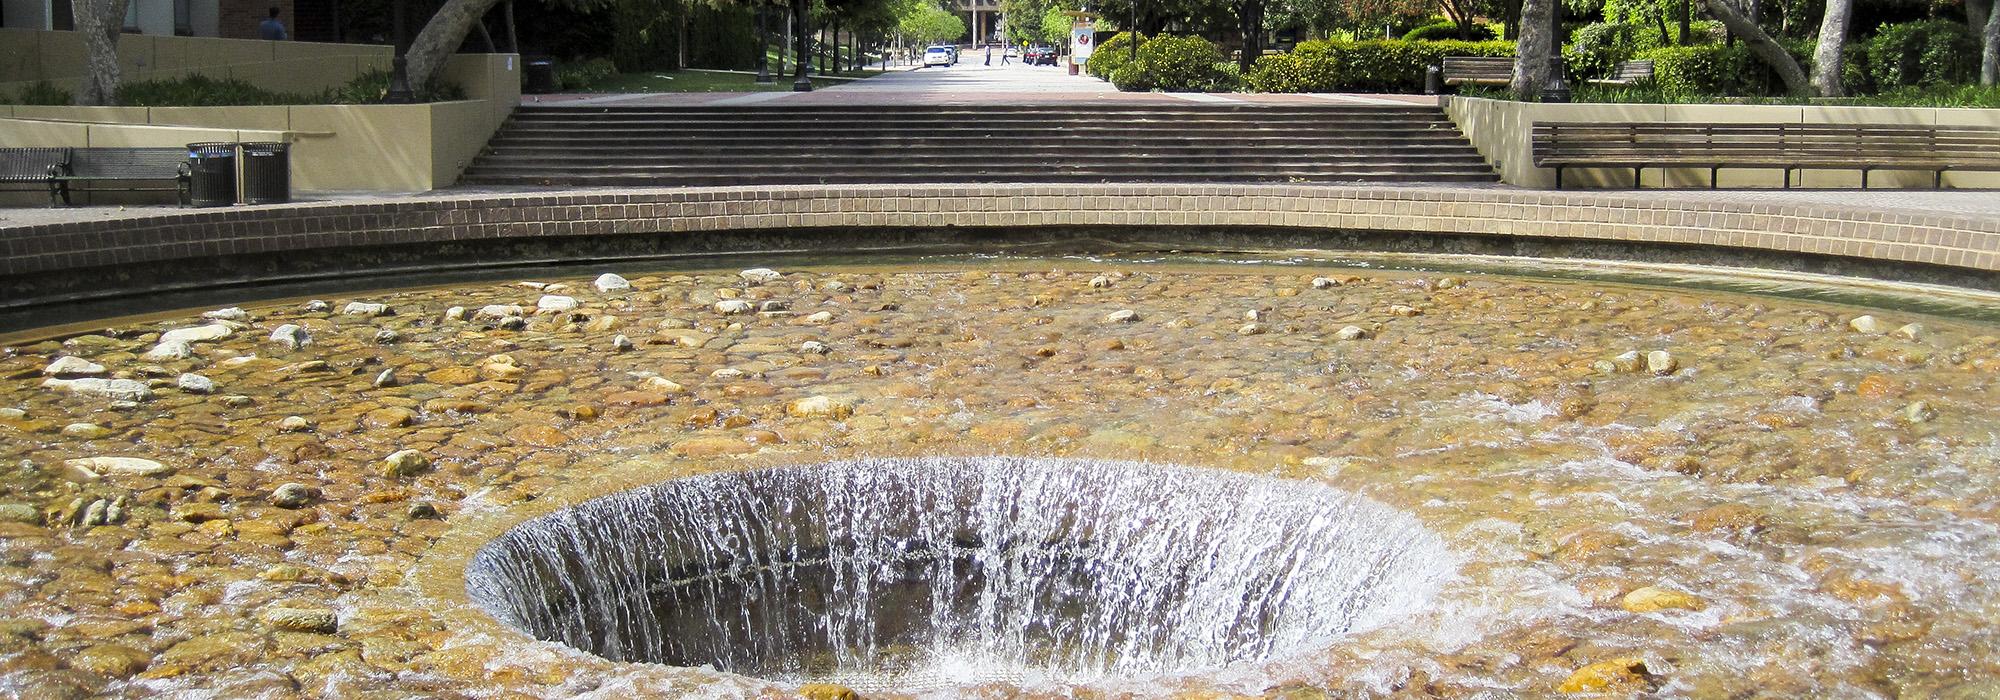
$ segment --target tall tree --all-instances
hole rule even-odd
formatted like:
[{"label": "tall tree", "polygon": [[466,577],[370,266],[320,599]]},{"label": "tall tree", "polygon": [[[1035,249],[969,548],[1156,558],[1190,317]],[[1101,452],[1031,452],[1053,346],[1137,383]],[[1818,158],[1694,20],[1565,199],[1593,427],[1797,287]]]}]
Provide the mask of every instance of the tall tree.
[{"label": "tall tree", "polygon": [[127,12],[127,0],[77,0],[74,21],[85,46],[87,67],[81,88],[75,95],[76,104],[88,106],[117,104],[116,93],[121,81],[121,71],[117,53],[117,45]]},{"label": "tall tree", "polygon": [[1236,16],[1239,34],[1242,40],[1238,63],[1239,72],[1248,75],[1254,63],[1262,54],[1265,31],[1265,17],[1267,0],[1231,0],[1231,4]]},{"label": "tall tree", "polygon": [[1815,50],[1811,83],[1820,97],[1839,97],[1845,94],[1842,78],[1842,59],[1853,8],[1853,0],[1827,0]]},{"label": "tall tree", "polygon": [[1545,83],[1548,66],[1555,49],[1553,14],[1557,0],[1525,0],[1522,5],[1513,78],[1510,87],[1517,97],[1524,100],[1533,98]]},{"label": "tall tree", "polygon": [[441,76],[444,66],[451,56],[464,41],[469,31],[499,0],[447,0],[422,28],[407,50],[407,77],[411,86],[420,89],[433,83]]},{"label": "tall tree", "polygon": [[1731,32],[1745,40],[1750,50],[1777,72],[1788,93],[1796,95],[1810,94],[1812,86],[1805,72],[1796,59],[1755,21],[1745,9],[1734,4],[1734,0],[1706,0],[1709,10]]},{"label": "tall tree", "polygon": [[2000,83],[2000,8],[1990,8],[1982,32],[1983,41],[1980,80],[1980,85],[1993,86]]}]

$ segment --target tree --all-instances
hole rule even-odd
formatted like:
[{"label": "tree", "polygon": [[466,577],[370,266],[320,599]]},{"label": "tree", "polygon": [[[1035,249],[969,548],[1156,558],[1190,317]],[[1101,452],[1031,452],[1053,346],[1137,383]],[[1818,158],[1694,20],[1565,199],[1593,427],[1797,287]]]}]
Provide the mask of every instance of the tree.
[{"label": "tree", "polygon": [[930,2],[923,0],[901,3],[897,11],[897,31],[915,44],[926,45],[954,40],[963,35],[966,29],[964,20],[955,13],[947,11]]},{"label": "tree", "polygon": [[1544,85],[1550,57],[1554,55],[1556,39],[1554,35],[1553,14],[1557,0],[1525,0],[1522,5],[1513,78],[1510,87],[1517,97],[1524,100],[1533,98]]},{"label": "tree", "polygon": [[1980,36],[1982,45],[1981,54],[1980,85],[1993,86],[2000,83],[2000,8],[1996,8],[1990,0],[1966,0],[1968,20],[1975,23],[1975,33]]},{"label": "tree", "polygon": [[1005,18],[1004,33],[1010,44],[1040,42],[1043,37],[1044,19],[1049,9],[1056,4],[1050,0],[999,0],[999,10]]},{"label": "tree", "polygon": [[407,77],[412,88],[421,89],[437,81],[450,57],[464,41],[473,24],[479,21],[499,0],[448,0],[422,28],[407,50]]},{"label": "tree", "polygon": [[1796,59],[1752,18],[1745,9],[1736,6],[1733,0],[1706,0],[1710,12],[1720,20],[1728,30],[1745,40],[1750,50],[1777,72],[1788,93],[1795,95],[1809,94],[1812,86],[1805,72]]},{"label": "tree", "polygon": [[1252,64],[1262,55],[1267,0],[1230,0],[1231,7],[1234,11],[1238,25],[1237,29],[1241,37],[1241,50],[1239,54],[1238,66],[1240,73],[1247,74],[1252,70]]},{"label": "tree", "polygon": [[1811,82],[1818,95],[1822,97],[1841,97],[1845,92],[1842,80],[1842,60],[1853,7],[1853,0],[1827,0],[1814,55],[1814,64]]},{"label": "tree", "polygon": [[85,46],[87,67],[81,88],[75,96],[76,105],[116,105],[116,93],[121,81],[121,72],[117,52],[117,44],[127,11],[127,0],[79,0],[76,4],[74,20]]}]

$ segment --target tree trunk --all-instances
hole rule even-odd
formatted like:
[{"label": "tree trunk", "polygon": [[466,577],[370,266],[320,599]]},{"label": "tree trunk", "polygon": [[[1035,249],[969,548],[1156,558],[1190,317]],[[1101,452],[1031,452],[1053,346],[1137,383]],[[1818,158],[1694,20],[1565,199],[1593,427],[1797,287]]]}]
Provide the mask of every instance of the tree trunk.
[{"label": "tree trunk", "polygon": [[500,0],[448,0],[422,28],[406,52],[408,81],[413,90],[421,91],[435,83],[439,79],[450,56],[463,42],[473,25]]},{"label": "tree trunk", "polygon": [[505,25],[509,50],[516,54],[521,54],[521,49],[518,38],[518,34],[514,17],[514,5],[512,0],[504,0],[503,6]]},{"label": "tree trunk", "polygon": [[1253,64],[1261,54],[1263,46],[1263,17],[1265,9],[1265,0],[1239,0],[1238,6],[1239,16],[1239,26],[1242,36],[1242,49],[1238,64],[1240,72],[1246,75],[1251,72]]},{"label": "tree trunk", "polygon": [[496,53],[497,49],[492,36],[486,25],[484,17],[474,23],[478,35],[484,48],[486,53]]},{"label": "tree trunk", "polygon": [[1968,26],[1976,37],[1985,43],[1983,35],[1986,26],[1993,6],[1992,0],[1966,0],[1965,4]]},{"label": "tree trunk", "polygon": [[1672,36],[1666,18],[1665,11],[1654,13],[1655,19],[1663,41],[1672,41]]},{"label": "tree trunk", "polygon": [[1822,97],[1842,97],[1845,93],[1842,78],[1842,59],[1852,13],[1853,0],[1827,0],[1814,55],[1811,82],[1817,94]]},{"label": "tree trunk", "polygon": [[1987,45],[1980,49],[1980,85],[1985,86],[1993,86],[2000,83],[2000,8],[1987,7],[1986,14],[1986,32],[1982,32]]},{"label": "tree trunk", "polygon": [[1677,7],[1678,15],[1678,26],[1677,45],[1689,45],[1693,43],[1692,36],[1692,8],[1693,0],[1679,0]]},{"label": "tree trunk", "polygon": [[85,106],[116,105],[116,93],[121,81],[121,70],[117,53],[117,46],[127,9],[127,0],[79,0],[73,16],[74,24],[85,45],[87,66],[80,89],[74,97],[76,104]]},{"label": "tree trunk", "polygon": [[1521,13],[1521,29],[1517,43],[1517,52],[1511,89],[1519,99],[1531,101],[1543,86],[1554,43],[1552,20],[1556,0],[1524,0]]},{"label": "tree trunk", "polygon": [[781,76],[787,72],[787,63],[791,56],[791,49],[793,42],[793,19],[792,12],[784,11],[785,21],[782,39],[779,45],[777,71]]},{"label": "tree trunk", "polygon": [[694,7],[692,3],[683,1],[681,5],[676,28],[677,34],[677,50],[676,69],[685,69],[689,67],[689,50],[688,46],[689,28]]},{"label": "tree trunk", "polygon": [[1519,34],[1519,26],[1521,18],[1522,4],[1521,0],[1512,0],[1506,3],[1505,14],[1505,26],[1502,38],[1508,40],[1518,40]]},{"label": "tree trunk", "polygon": [[1794,95],[1810,94],[1812,87],[1807,75],[1796,59],[1792,56],[1739,7],[1733,4],[1733,0],[1706,0],[1709,9],[1730,31],[1744,39],[1751,51],[1775,70],[1784,84],[1787,92]]}]

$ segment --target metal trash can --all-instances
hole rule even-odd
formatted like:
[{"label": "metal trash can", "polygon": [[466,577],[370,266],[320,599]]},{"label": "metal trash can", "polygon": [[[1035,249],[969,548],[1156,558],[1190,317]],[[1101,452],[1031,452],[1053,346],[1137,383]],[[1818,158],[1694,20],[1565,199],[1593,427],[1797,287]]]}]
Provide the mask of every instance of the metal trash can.
[{"label": "metal trash can", "polygon": [[525,84],[523,91],[529,94],[549,94],[557,92],[554,60],[546,56],[533,56],[526,59],[524,67]]},{"label": "metal trash can", "polygon": [[289,168],[288,145],[281,142],[246,142],[241,144],[243,183],[243,202],[247,204],[289,203]]},{"label": "metal trash can", "polygon": [[191,204],[195,207],[229,206],[236,202],[237,187],[236,164],[236,145],[232,143],[211,142],[188,144],[188,163],[190,170],[190,186]]}]

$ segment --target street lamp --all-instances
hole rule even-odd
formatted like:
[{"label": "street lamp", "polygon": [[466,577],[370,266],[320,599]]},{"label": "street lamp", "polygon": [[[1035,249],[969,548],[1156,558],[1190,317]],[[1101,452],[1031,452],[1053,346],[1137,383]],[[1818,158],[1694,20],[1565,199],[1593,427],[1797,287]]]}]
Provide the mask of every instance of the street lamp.
[{"label": "street lamp", "polygon": [[796,28],[795,35],[795,54],[798,58],[795,71],[794,92],[810,92],[813,88],[807,75],[809,20],[807,0],[792,0],[791,7]]},{"label": "street lamp", "polygon": [[405,0],[393,0],[393,38],[395,45],[389,89],[384,99],[385,104],[412,104],[417,100],[408,82],[404,17]]},{"label": "street lamp", "polygon": [[757,57],[757,74],[755,82],[759,84],[769,84],[773,82],[768,64],[769,37],[767,16],[769,4],[759,1],[756,7],[756,18],[759,41],[759,49]]}]

